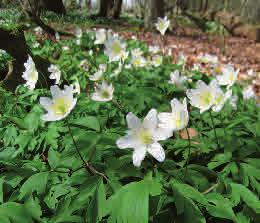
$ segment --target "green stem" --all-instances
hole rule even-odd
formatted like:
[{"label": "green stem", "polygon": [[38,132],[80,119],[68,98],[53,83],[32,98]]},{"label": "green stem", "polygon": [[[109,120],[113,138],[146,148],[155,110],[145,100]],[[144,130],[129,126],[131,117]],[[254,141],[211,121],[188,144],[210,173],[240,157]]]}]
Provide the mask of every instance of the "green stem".
[{"label": "green stem", "polygon": [[220,147],[220,146],[216,131],[214,120],[212,115],[212,111],[209,111],[210,116],[213,128],[216,142],[218,146],[219,149]]},{"label": "green stem", "polygon": [[185,180],[187,175],[189,162],[190,162],[191,148],[191,140],[189,132],[187,128],[188,127],[185,128],[188,138],[189,142],[188,149],[188,158],[186,164],[184,176],[184,180]]},{"label": "green stem", "polygon": [[224,131],[224,135],[227,136],[226,127],[224,123],[224,118],[225,118],[223,114],[221,118],[221,123]]},{"label": "green stem", "polygon": [[114,100],[112,100],[112,102],[123,114],[127,114],[124,112],[124,110],[120,104],[119,105],[118,101]]},{"label": "green stem", "polygon": [[106,176],[106,175],[100,172],[93,167],[90,163],[90,162],[84,160],[83,156],[82,156],[75,140],[72,133],[70,125],[67,119],[66,121],[70,135],[71,137],[75,148],[84,166],[88,173],[89,172],[91,174],[95,174],[100,176],[106,180],[107,182],[111,182],[110,181]]}]

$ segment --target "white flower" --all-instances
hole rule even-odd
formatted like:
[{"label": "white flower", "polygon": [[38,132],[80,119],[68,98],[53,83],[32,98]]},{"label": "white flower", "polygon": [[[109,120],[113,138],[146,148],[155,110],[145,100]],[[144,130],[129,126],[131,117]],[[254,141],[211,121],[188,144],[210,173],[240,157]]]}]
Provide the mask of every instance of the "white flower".
[{"label": "white flower", "polygon": [[81,28],[77,27],[75,31],[75,34],[78,39],[80,39],[81,38],[83,33]]},{"label": "white flower", "polygon": [[105,43],[105,48],[104,53],[109,57],[109,61],[111,62],[115,61],[119,61],[123,57],[126,50],[126,44],[124,43],[118,38],[111,35],[110,34],[106,42]]},{"label": "white flower", "polygon": [[223,107],[226,101],[231,98],[232,94],[232,90],[228,90],[225,94],[219,86],[216,90],[216,93],[214,105],[212,106],[212,110],[215,112],[219,112]]},{"label": "white flower", "polygon": [[243,98],[244,100],[248,100],[253,98],[256,99],[256,95],[254,91],[254,89],[252,85],[250,85],[245,88],[243,90],[242,95],[243,93]]},{"label": "white flower", "polygon": [[114,70],[112,75],[111,76],[111,77],[115,77],[119,75],[121,73],[123,65],[121,64],[123,63],[119,63],[118,69],[117,67],[115,70]]},{"label": "white flower", "polygon": [[47,97],[41,97],[40,99],[40,103],[44,108],[47,112],[47,113],[42,116],[41,119],[45,121],[57,121],[65,118],[72,110],[75,107],[77,99],[73,97],[73,87],[72,85],[64,87],[64,90],[62,90],[56,85],[52,86],[51,86],[50,90],[52,95],[52,99]]},{"label": "white flower", "polygon": [[24,62],[25,70],[22,76],[23,79],[26,80],[25,86],[26,86],[31,90],[33,90],[34,89],[36,84],[38,80],[38,72],[35,66],[34,62],[31,57],[30,55],[27,60],[25,64]]},{"label": "white flower", "polygon": [[59,41],[60,39],[60,34],[57,32],[55,32],[55,37],[56,41]]},{"label": "white flower", "polygon": [[136,48],[132,50],[131,53],[132,57],[139,57],[143,55],[143,51],[139,48]]},{"label": "white flower", "polygon": [[208,64],[217,64],[218,62],[218,57],[215,55],[207,54],[207,53],[203,55],[201,53],[198,57],[198,60],[203,63]]},{"label": "white flower", "polygon": [[169,48],[167,54],[168,56],[172,56],[172,48]]},{"label": "white flower", "polygon": [[95,101],[105,102],[110,101],[111,101],[113,97],[114,88],[111,83],[110,85],[104,81],[103,80],[102,84],[100,84],[95,88],[95,92],[92,94],[91,99]]},{"label": "white flower", "polygon": [[151,64],[156,67],[158,67],[162,64],[163,60],[163,59],[161,55],[156,55],[152,57]]},{"label": "white flower", "polygon": [[252,77],[256,77],[257,75],[257,73],[252,69],[251,69],[247,71],[247,75],[252,78]]},{"label": "white flower", "polygon": [[43,29],[39,26],[35,28],[34,31],[37,35],[42,35],[43,33]]},{"label": "white flower", "polygon": [[238,96],[236,95],[232,96],[231,96],[229,100],[229,104],[230,104],[232,108],[236,110],[237,108],[237,106]]},{"label": "white flower", "polygon": [[0,49],[0,56],[6,54],[8,52],[4,51],[6,50]]},{"label": "white flower", "polygon": [[106,40],[106,30],[104,29],[100,29],[96,31],[95,34],[96,39],[94,43],[95,44],[104,44],[104,43]]},{"label": "white flower", "polygon": [[64,46],[63,45],[62,50],[67,51],[70,49],[68,46]]},{"label": "white flower", "polygon": [[180,65],[185,65],[187,61],[187,56],[182,53],[179,53],[178,58],[177,64]]},{"label": "white flower", "polygon": [[146,65],[146,61],[144,57],[140,56],[136,57],[132,57],[131,64],[136,67],[144,67]]},{"label": "white flower", "polygon": [[216,80],[215,79],[211,81],[209,85],[205,84],[204,82],[200,80],[197,82],[196,89],[191,89],[187,90],[186,94],[190,101],[191,105],[200,109],[200,113],[202,113],[207,110],[208,110],[212,107],[215,102],[216,94],[216,89],[218,88]]},{"label": "white flower", "polygon": [[159,53],[160,49],[159,46],[149,46],[148,50],[150,53],[155,54]]},{"label": "white flower", "polygon": [[55,82],[55,84],[59,84],[61,75],[61,72],[59,68],[58,67],[58,66],[51,64],[49,68],[48,67],[48,71],[51,73],[49,77],[51,79],[57,80]]},{"label": "white flower", "polygon": [[81,61],[79,65],[80,68],[86,71],[90,70],[89,69],[89,64],[87,60],[85,59]]},{"label": "white flower", "polygon": [[32,47],[35,48],[37,48],[41,45],[36,41],[37,42],[33,43]]},{"label": "white flower", "polygon": [[151,154],[158,162],[163,162],[165,158],[165,154],[164,150],[158,141],[164,140],[170,137],[168,131],[164,131],[158,128],[158,121],[157,112],[155,109],[151,109],[148,113],[143,122],[137,117],[132,113],[128,113],[126,117],[127,124],[129,129],[126,136],[119,138],[116,143],[119,149],[123,149],[130,148],[134,149],[133,156],[133,164],[138,167],[140,166],[145,157],[147,153]]},{"label": "white flower", "polygon": [[201,69],[201,65],[196,63],[194,64],[193,65],[192,70],[195,71],[199,71]]},{"label": "white flower", "polygon": [[159,127],[163,129],[166,129],[172,131],[178,131],[186,127],[188,123],[189,119],[189,114],[188,114],[186,98],[185,97],[182,103],[177,99],[173,99],[171,102],[172,113],[159,113],[158,115],[159,123]]},{"label": "white flower", "polygon": [[132,35],[131,38],[133,40],[137,40],[137,37],[134,35]]},{"label": "white flower", "polygon": [[163,17],[165,18],[160,18],[159,16],[157,23],[155,25],[157,30],[163,35],[165,35],[165,33],[168,28],[170,24],[170,20],[167,19],[167,16]]},{"label": "white flower", "polygon": [[81,45],[81,39],[76,39],[76,45]]},{"label": "white flower", "polygon": [[132,68],[132,64],[127,64],[123,67],[125,67],[125,69],[131,69]]},{"label": "white flower", "polygon": [[182,87],[185,81],[187,81],[187,77],[185,76],[181,76],[179,70],[176,70],[170,74],[170,81],[167,82],[174,85],[176,85],[178,87]]},{"label": "white flower", "polygon": [[93,55],[93,50],[89,50],[88,54],[91,56]]},{"label": "white flower", "polygon": [[122,60],[123,62],[128,58],[129,54],[129,52],[128,51],[124,51],[122,55]]},{"label": "white flower", "polygon": [[232,86],[233,86],[233,85],[236,81],[238,76],[239,70],[239,68],[236,72],[234,68],[232,65],[226,65],[222,67],[222,72],[223,74],[216,77],[219,84],[220,85],[227,85],[228,88]]},{"label": "white flower", "polygon": [[89,79],[92,81],[99,81],[102,77],[104,73],[106,70],[106,64],[100,64],[99,67],[98,71],[93,74],[94,75],[89,76]]},{"label": "white flower", "polygon": [[80,86],[78,79],[77,78],[73,84],[73,93],[78,94],[80,94],[81,91]]}]

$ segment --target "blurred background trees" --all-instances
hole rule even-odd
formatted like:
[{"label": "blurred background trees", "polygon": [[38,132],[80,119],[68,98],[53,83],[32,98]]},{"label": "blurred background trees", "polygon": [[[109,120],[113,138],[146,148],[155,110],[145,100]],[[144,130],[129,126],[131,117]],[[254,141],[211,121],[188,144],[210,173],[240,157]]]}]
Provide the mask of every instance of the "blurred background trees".
[{"label": "blurred background trees", "polygon": [[189,20],[193,23],[200,29],[207,29],[207,22],[212,21],[222,25],[230,34],[246,36],[260,41],[260,1],[252,0],[0,0],[0,7],[5,8],[9,3],[13,4],[23,2],[24,7],[34,9],[30,11],[37,15],[46,10],[60,14],[64,14],[68,10],[75,9],[86,10],[88,14],[110,19],[118,19],[122,14],[134,17],[143,20],[145,29],[151,29],[157,17],[162,17],[166,15],[172,20],[173,28],[174,30],[176,24],[181,26],[184,24],[178,24],[181,16],[181,20]]}]

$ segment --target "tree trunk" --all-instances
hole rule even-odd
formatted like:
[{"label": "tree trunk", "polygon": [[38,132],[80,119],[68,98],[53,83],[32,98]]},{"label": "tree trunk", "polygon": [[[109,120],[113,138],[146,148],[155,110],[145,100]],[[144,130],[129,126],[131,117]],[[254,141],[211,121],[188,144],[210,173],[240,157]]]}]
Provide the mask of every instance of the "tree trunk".
[{"label": "tree trunk", "polygon": [[34,14],[38,15],[41,11],[46,10],[52,11],[58,14],[65,14],[66,11],[64,6],[62,0],[18,0],[23,3],[23,4],[27,10],[33,11]]},{"label": "tree trunk", "polygon": [[154,24],[157,20],[158,17],[163,17],[164,15],[164,0],[146,0],[145,5],[145,19],[144,17],[145,27],[146,29],[150,29],[154,28]]},{"label": "tree trunk", "polygon": [[52,11],[58,14],[65,14],[66,12],[64,5],[62,0],[43,0],[44,4],[46,10]]},{"label": "tree trunk", "polygon": [[27,60],[29,55],[31,56],[39,73],[39,79],[37,83],[37,87],[47,87],[55,83],[48,78],[49,75],[48,68],[50,66],[50,62],[46,59],[39,56],[34,56],[31,52],[28,46],[27,46],[23,31],[21,30],[7,30],[0,27],[0,48],[3,49],[15,59],[12,62],[12,71],[7,73],[9,74],[3,78],[3,86],[7,89],[14,91],[18,85],[22,84],[25,82],[22,77],[22,75],[25,70],[24,64]]},{"label": "tree trunk", "polygon": [[121,13],[122,5],[123,1],[121,0],[116,0],[114,6],[112,10],[112,15],[111,15],[113,19],[118,19]]},{"label": "tree trunk", "polygon": [[109,16],[109,12],[112,7],[113,3],[113,0],[100,0],[100,5],[99,14],[97,14],[101,17],[107,17]]}]

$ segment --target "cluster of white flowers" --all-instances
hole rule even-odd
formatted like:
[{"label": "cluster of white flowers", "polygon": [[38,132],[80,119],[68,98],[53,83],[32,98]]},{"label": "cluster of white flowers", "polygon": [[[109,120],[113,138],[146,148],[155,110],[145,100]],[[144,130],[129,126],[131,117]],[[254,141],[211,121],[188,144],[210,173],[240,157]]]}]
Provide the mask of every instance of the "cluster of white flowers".
[{"label": "cluster of white flowers", "polygon": [[[188,89],[184,98],[180,102],[176,97],[170,101],[171,111],[158,113],[156,109],[151,109],[142,121],[135,115],[131,112],[126,115],[126,120],[128,128],[127,134],[116,141],[118,148],[122,149],[126,149],[130,148],[134,150],[132,159],[135,166],[139,167],[148,153],[161,163],[165,160],[165,151],[159,142],[172,137],[173,133],[187,128],[189,120],[189,115],[187,103],[188,98],[190,105],[199,109],[200,114],[211,109],[215,112],[219,112],[228,100],[231,106],[236,108],[237,96],[232,96],[232,92],[231,88],[237,80],[239,71],[234,69],[232,65],[219,66],[217,56],[207,54],[198,56],[200,62],[206,64],[211,64],[217,71],[217,77],[207,84],[201,80],[197,81],[195,89]],[[104,45],[104,53],[109,59],[109,63],[114,62],[118,62],[118,67],[114,69],[111,77],[117,76],[122,70],[124,65],[130,67],[143,67],[150,65],[157,67],[161,65],[163,61],[163,57],[159,55],[160,49],[158,46],[150,46],[148,50],[151,54],[146,58],[143,51],[139,48],[136,48],[131,51],[131,64],[123,64],[130,54],[126,49],[126,44],[118,35],[104,29],[99,29],[95,31],[94,45]],[[45,121],[57,121],[66,118],[75,106],[77,101],[73,94],[80,94],[80,87],[78,79],[74,79],[74,83],[69,86],[65,85],[64,89],[60,89],[58,85],[61,78],[61,70],[55,65],[51,65],[48,70],[50,73],[50,79],[55,79],[55,85],[50,88],[52,98],[40,97],[40,103],[47,112],[41,117]],[[112,84],[105,81],[105,77],[111,68],[105,64],[99,64],[95,72],[89,78],[93,83],[94,87],[94,91],[91,95],[91,99],[98,102],[107,102],[113,100],[114,88]],[[38,73],[30,55],[25,65],[26,69],[22,76],[26,81],[26,85],[33,90],[38,79]],[[180,88],[184,87],[184,83],[188,81],[188,77],[182,74],[178,69],[170,74],[170,79],[168,83]],[[171,22],[166,18],[159,18],[155,28],[164,36]],[[252,85],[244,90],[243,95],[244,99],[254,98],[255,96]],[[87,60],[82,60],[79,66],[85,71],[89,71],[89,64]],[[187,61],[187,57],[179,53],[178,64],[185,65]],[[82,29],[77,29],[76,34],[79,41],[82,35]],[[201,65],[195,64],[192,70],[199,70]],[[93,51],[89,51],[89,55],[93,55]],[[224,91],[222,86],[227,86]]]},{"label": "cluster of white flowers", "polygon": [[26,86],[31,90],[33,90],[35,87],[38,80],[38,72],[35,66],[35,64],[30,55],[28,58],[28,59],[24,65],[25,67],[25,71],[24,71],[22,76],[25,81],[26,81],[25,86]]}]

